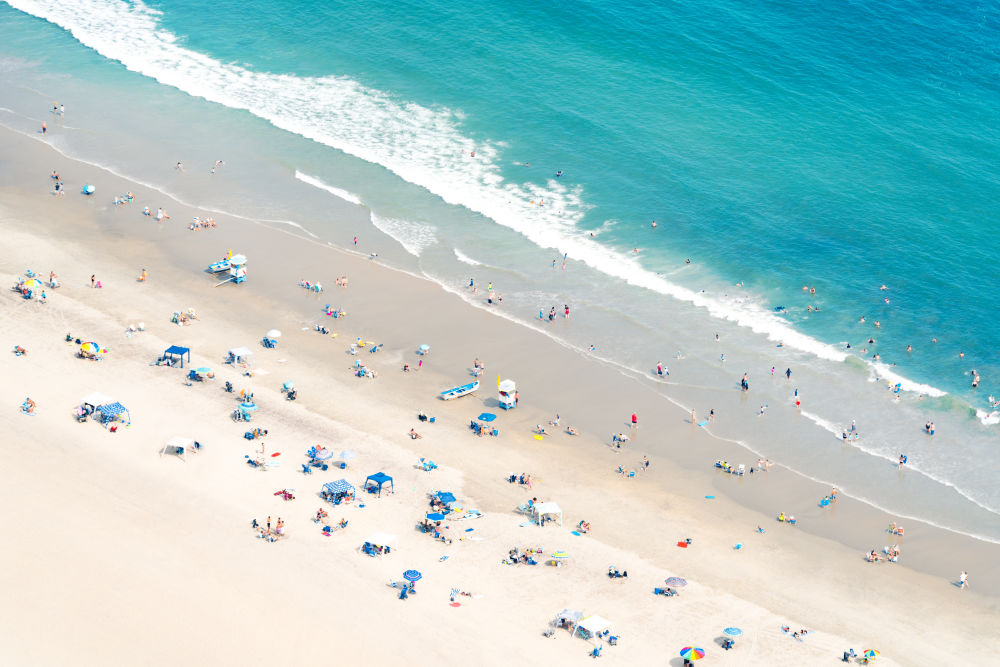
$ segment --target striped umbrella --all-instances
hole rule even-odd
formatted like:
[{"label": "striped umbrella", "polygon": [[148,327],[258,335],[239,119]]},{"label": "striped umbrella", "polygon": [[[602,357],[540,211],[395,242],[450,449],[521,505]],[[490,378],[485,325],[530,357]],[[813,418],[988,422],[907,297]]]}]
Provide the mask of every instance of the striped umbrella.
[{"label": "striped umbrella", "polygon": [[723,632],[728,636],[733,637],[737,637],[742,636],[743,632],[740,628],[734,627],[726,627]]},{"label": "striped umbrella", "polygon": [[863,657],[870,659],[877,658],[880,653],[878,650],[872,649],[866,649],[863,653]]},{"label": "striped umbrella", "polygon": [[313,458],[322,461],[328,460],[332,458],[333,454],[332,450],[327,449],[323,448],[324,449],[317,449],[315,454]]},{"label": "striped umbrella", "polygon": [[701,659],[705,657],[705,650],[701,648],[688,646],[681,649],[680,654],[681,657],[686,660],[693,661]]},{"label": "striped umbrella", "polygon": [[406,581],[415,582],[422,578],[422,574],[418,571],[412,569],[404,572],[403,577]]},{"label": "striped umbrella", "polygon": [[39,288],[44,286],[42,282],[34,278],[26,280],[23,284],[24,287],[31,289]]},{"label": "striped umbrella", "polygon": [[685,579],[678,577],[670,577],[665,580],[665,584],[669,586],[673,586],[680,587],[686,586],[687,583]]}]

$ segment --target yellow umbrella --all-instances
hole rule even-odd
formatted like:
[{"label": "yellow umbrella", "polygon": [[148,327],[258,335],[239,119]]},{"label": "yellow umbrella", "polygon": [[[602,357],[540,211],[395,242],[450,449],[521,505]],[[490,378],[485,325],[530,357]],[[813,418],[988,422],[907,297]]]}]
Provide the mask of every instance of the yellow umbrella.
[{"label": "yellow umbrella", "polygon": [[42,287],[44,286],[42,282],[36,279],[32,278],[27,280],[23,283],[24,287],[31,289]]}]

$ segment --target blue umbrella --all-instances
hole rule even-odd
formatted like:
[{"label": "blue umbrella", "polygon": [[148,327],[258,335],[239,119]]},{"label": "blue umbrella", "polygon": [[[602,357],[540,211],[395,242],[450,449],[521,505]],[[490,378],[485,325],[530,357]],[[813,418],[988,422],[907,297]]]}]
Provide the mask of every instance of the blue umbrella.
[{"label": "blue umbrella", "polygon": [[743,631],[736,627],[726,627],[723,632],[728,636],[733,637],[738,637],[742,635]]},{"label": "blue umbrella", "polygon": [[416,582],[422,578],[422,574],[418,571],[410,569],[403,573],[403,578],[408,581],[412,582]]},{"label": "blue umbrella", "polygon": [[433,521],[439,521],[444,520],[445,516],[444,514],[436,512],[426,514],[426,519]]},{"label": "blue umbrella", "polygon": [[440,491],[435,495],[441,502],[446,503],[452,503],[456,501],[456,497],[450,492],[444,492]]},{"label": "blue umbrella", "polygon": [[492,413],[483,413],[479,415],[478,420],[487,422],[491,422],[496,419],[496,415]]}]

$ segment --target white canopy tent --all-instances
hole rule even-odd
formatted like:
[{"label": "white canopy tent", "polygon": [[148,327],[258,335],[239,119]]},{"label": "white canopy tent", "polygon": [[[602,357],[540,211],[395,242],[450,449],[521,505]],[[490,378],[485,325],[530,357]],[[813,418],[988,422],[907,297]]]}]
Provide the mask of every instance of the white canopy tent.
[{"label": "white canopy tent", "polygon": [[538,526],[542,526],[542,518],[546,516],[550,517],[554,516],[558,516],[559,525],[562,526],[563,518],[563,512],[557,503],[553,502],[545,502],[534,505],[534,513],[537,519]]},{"label": "white canopy tent", "polygon": [[231,361],[252,364],[254,357],[253,352],[247,347],[236,347],[228,350],[228,354]]},{"label": "white canopy tent", "polygon": [[597,636],[601,632],[612,627],[612,622],[598,615],[591,615],[579,621],[575,630],[574,635],[582,629],[590,632],[593,636]]},{"label": "white canopy tent", "polygon": [[183,460],[185,452],[192,452],[197,450],[196,441],[192,438],[181,436],[175,436],[169,440],[160,451],[161,456],[166,453],[171,453],[178,454]]},{"label": "white canopy tent", "polygon": [[390,547],[393,549],[398,549],[398,539],[395,535],[379,532],[369,535],[365,540],[365,542],[377,546],[386,547]]}]

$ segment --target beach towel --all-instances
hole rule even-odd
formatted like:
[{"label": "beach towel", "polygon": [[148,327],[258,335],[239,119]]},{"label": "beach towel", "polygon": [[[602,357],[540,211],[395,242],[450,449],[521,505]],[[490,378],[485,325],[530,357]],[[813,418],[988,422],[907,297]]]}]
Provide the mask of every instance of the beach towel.
[{"label": "beach towel", "polygon": [[688,544],[684,541],[681,541],[677,542],[677,547],[683,548],[687,548],[688,546]]}]

